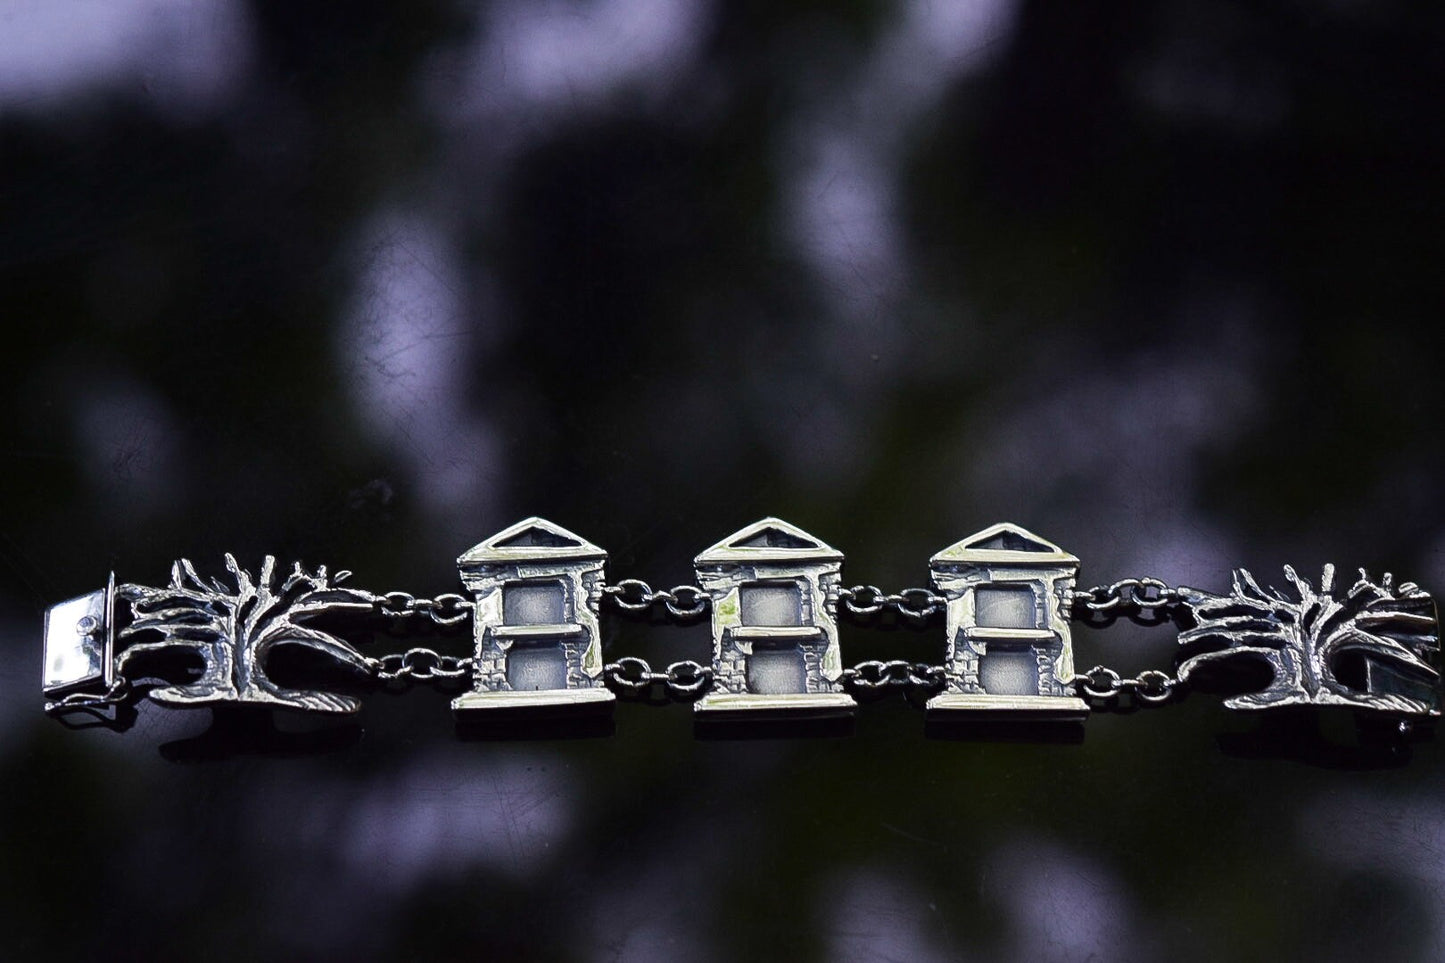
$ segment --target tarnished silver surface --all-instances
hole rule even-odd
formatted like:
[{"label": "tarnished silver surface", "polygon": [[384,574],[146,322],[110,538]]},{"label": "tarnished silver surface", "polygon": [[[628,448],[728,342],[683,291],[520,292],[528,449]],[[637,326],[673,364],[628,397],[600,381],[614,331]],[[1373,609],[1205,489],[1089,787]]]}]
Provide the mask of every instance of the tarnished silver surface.
[{"label": "tarnished silver surface", "polygon": [[814,718],[852,714],[857,704],[842,684],[843,669],[835,613],[843,554],[793,525],[776,518],[767,518],[743,528],[698,555],[693,561],[699,582],[711,599],[713,647],[713,689],[695,704],[697,713],[758,718]]},{"label": "tarnished silver surface", "polygon": [[1361,568],[1358,579],[1346,589],[1336,585],[1334,565],[1325,565],[1318,589],[1288,565],[1284,573],[1294,588],[1292,595],[1262,586],[1244,569],[1235,570],[1232,591],[1222,596],[1196,590],[1181,590],[1181,596],[1193,615],[1195,626],[1179,634],[1179,642],[1189,654],[1179,666],[1179,679],[1187,680],[1205,666],[1230,660],[1257,660],[1272,669],[1272,680],[1265,689],[1232,697],[1224,704],[1235,709],[1264,709],[1285,706],[1341,706],[1362,710],[1428,716],[1440,716],[1438,619],[1433,599],[1412,582],[1396,586],[1388,573],[1377,583]]},{"label": "tarnished silver surface", "polygon": [[325,613],[372,610],[371,594],[339,586],[351,573],[329,575],[324,565],[309,573],[298,563],[278,585],[275,558],[267,555],[255,578],[228,553],[224,559],[232,580],[203,580],[189,560],[176,561],[169,585],[158,588],[136,585],[123,585],[118,593],[130,603],[133,621],[119,634],[122,639],[160,637],[159,641],[133,643],[122,651],[116,661],[116,671],[124,676],[135,657],[154,652],[187,651],[201,658],[202,672],[195,681],[149,689],[148,697],[161,704],[183,707],[222,704],[251,704],[328,713],[355,713],[361,702],[352,696],[317,689],[299,690],[280,687],[266,675],[267,654],[279,645],[297,645],[312,649],[368,675],[372,670],[370,662],[343,639],[304,623]]},{"label": "tarnished silver surface", "polygon": [[603,590],[605,551],[562,527],[535,516],[518,523],[477,544],[457,560],[462,580],[472,597],[473,634],[472,689],[453,700],[453,711],[459,714],[515,709],[528,711],[609,706],[616,698],[604,684],[598,609]]},{"label": "tarnished silver surface", "polygon": [[1013,717],[1036,719],[1080,719],[1088,713],[1088,705],[1073,692],[1074,665],[1067,604],[1078,570],[1078,559],[1048,541],[1012,523],[1001,523],[980,531],[939,552],[930,561],[934,588],[946,599],[945,689],[926,703],[930,716]]}]

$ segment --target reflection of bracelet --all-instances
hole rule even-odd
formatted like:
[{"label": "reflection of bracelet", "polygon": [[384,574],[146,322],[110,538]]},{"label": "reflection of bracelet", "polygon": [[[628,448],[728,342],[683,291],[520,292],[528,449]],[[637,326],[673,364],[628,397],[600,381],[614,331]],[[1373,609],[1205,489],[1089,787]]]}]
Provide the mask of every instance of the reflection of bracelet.
[{"label": "reflection of bracelet", "polygon": [[[400,592],[377,594],[343,585],[351,573],[294,567],[280,573],[269,556],[254,575],[227,555],[228,576],[208,579],[182,559],[165,586],[115,585],[53,606],[46,619],[44,687],[50,714],[88,713],[103,719],[143,694],[166,706],[243,705],[333,713],[354,713],[361,703],[339,679],[322,688],[284,688],[267,671],[271,649],[294,646],[353,669],[359,678],[395,687],[426,679],[463,689],[451,704],[460,718],[515,718],[610,709],[616,695],[692,700],[700,720],[816,720],[851,716],[860,696],[897,686],[926,704],[930,718],[971,722],[1080,720],[1093,708],[1160,704],[1177,696],[1186,684],[1238,668],[1229,707],[1342,706],[1400,725],[1439,716],[1438,625],[1432,598],[1414,584],[1372,579],[1362,570],[1351,585],[1326,566],[1318,586],[1286,567],[1291,592],[1262,588],[1246,570],[1236,571],[1231,592],[1219,595],[1142,578],[1076,591],[1077,558],[1012,523],[992,526],[941,551],[931,559],[932,587],[887,594],[871,586],[842,587],[842,554],[793,525],[770,517],[745,528],[696,556],[697,585],[656,592],[639,580],[604,583],[605,551],[555,524],[534,517],[500,532],[462,555],[458,562],[466,593],[423,598]],[[1121,615],[1150,624],[1173,622],[1179,630],[1177,671],[1148,670],[1131,679],[1103,666],[1076,674],[1069,623],[1108,624]],[[711,613],[712,664],[680,660],[657,672],[636,656],[604,663],[598,617],[604,603],[623,613],[658,615],[684,624]],[[859,623],[946,624],[943,664],[872,660],[845,669],[838,639],[838,612]],[[396,627],[439,633],[471,623],[470,654],[444,654],[422,645],[374,659],[341,638],[349,614],[382,615]]]}]

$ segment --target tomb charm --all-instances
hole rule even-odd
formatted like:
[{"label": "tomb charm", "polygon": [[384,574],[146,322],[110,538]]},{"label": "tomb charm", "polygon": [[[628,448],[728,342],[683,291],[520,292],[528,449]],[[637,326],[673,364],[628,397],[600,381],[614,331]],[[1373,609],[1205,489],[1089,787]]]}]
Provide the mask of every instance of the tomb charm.
[{"label": "tomb charm", "polygon": [[462,582],[471,596],[473,641],[472,690],[457,697],[451,705],[458,714],[512,710],[568,710],[611,703],[615,696],[602,682],[602,661],[598,614],[606,552],[546,519],[530,518],[502,531],[472,548],[458,559]]},{"label": "tomb charm", "polygon": [[699,714],[804,717],[850,715],[857,705],[841,684],[843,670],[834,601],[839,585],[843,554],[787,522],[769,517],[739,531],[699,554],[693,562],[699,582],[711,600],[713,644],[713,690],[695,704]]},{"label": "tomb charm", "polygon": [[936,716],[1015,717],[1068,720],[1082,718],[1089,710],[1070,682],[1075,677],[1069,620],[1069,603],[1079,565],[1078,559],[1042,538],[1015,525],[1004,523],[987,528],[941,551],[930,560],[933,586],[946,600],[945,688],[926,703],[929,713]]}]

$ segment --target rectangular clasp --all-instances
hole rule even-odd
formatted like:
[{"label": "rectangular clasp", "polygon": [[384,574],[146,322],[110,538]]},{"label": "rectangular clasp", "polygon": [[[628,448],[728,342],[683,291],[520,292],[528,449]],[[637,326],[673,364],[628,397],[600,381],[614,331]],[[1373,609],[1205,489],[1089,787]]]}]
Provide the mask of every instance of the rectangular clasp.
[{"label": "rectangular clasp", "polygon": [[56,604],[47,610],[45,624],[43,691],[48,698],[79,691],[106,691],[113,680],[115,576],[113,572],[105,588]]}]

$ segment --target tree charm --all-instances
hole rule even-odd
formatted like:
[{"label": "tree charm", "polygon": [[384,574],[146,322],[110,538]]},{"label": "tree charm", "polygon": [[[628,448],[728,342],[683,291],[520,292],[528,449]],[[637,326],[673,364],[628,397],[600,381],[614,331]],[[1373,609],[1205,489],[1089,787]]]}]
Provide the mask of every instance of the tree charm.
[{"label": "tree charm", "polygon": [[269,679],[264,665],[268,652],[277,645],[302,645],[369,674],[370,663],[345,641],[302,622],[317,615],[345,610],[370,611],[374,604],[369,593],[338,587],[351,573],[342,571],[330,578],[324,565],[309,574],[297,563],[279,587],[275,583],[275,558],[267,555],[255,580],[229,553],[224,557],[234,585],[215,578],[206,583],[187,559],[174,563],[170,585],[158,588],[128,584],[119,591],[130,602],[134,621],[119,634],[123,638],[143,633],[159,633],[163,640],[130,645],[119,656],[120,669],[137,654],[188,649],[201,657],[204,669],[195,681],[152,689],[148,697],[165,705],[182,706],[239,703],[334,713],[354,713],[361,703],[353,697],[321,691],[284,689]]},{"label": "tree charm", "polygon": [[1202,666],[1237,659],[1255,659],[1271,666],[1273,681],[1262,691],[1238,695],[1225,702],[1231,708],[1256,709],[1295,705],[1333,705],[1392,713],[1440,715],[1439,673],[1433,664],[1439,648],[1438,625],[1432,598],[1412,582],[1396,586],[1390,573],[1376,584],[1362,568],[1357,582],[1337,596],[1333,565],[1325,565],[1318,591],[1291,567],[1284,568],[1298,598],[1294,600],[1276,589],[1263,589],[1245,569],[1235,570],[1232,593],[1222,596],[1190,589],[1181,599],[1192,612],[1197,625],[1179,634],[1179,643],[1194,652],[1179,665],[1178,677],[1185,681]]}]

